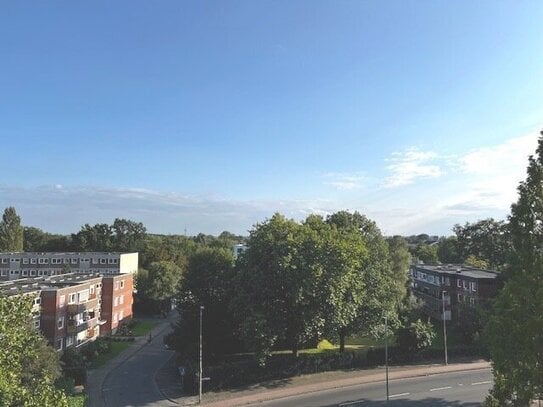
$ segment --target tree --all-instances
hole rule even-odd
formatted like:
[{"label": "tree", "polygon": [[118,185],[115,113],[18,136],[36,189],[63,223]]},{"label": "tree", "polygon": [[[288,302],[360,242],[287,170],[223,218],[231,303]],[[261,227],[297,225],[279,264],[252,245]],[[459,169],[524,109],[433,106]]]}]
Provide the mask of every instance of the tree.
[{"label": "tree", "polygon": [[80,231],[76,234],[72,234],[72,239],[73,249],[77,251],[102,251],[107,252],[112,251],[113,247],[112,241],[113,233],[111,228],[108,224],[102,223],[104,224],[96,224],[93,226],[86,224],[82,226]]},{"label": "tree", "polygon": [[432,245],[422,244],[416,248],[416,254],[417,258],[426,264],[438,264],[437,245]]},{"label": "tree", "polygon": [[238,289],[232,304],[232,310],[240,319],[240,329],[246,345],[258,354],[259,358],[263,362],[273,346],[280,344],[290,348],[295,356],[301,345],[316,336],[322,331],[324,323],[320,317],[319,277],[323,270],[312,262],[313,253],[308,241],[312,238],[317,238],[311,230],[276,213],[272,218],[254,227],[248,239],[248,249],[238,262],[238,270],[234,283]]},{"label": "tree", "polygon": [[133,252],[141,250],[143,248],[144,240],[146,236],[146,229],[143,223],[129,220],[116,218],[111,226],[112,236],[112,245],[114,250],[124,252]]},{"label": "tree", "polygon": [[403,352],[403,353],[408,355],[414,352],[431,346],[436,336],[432,323],[424,322],[419,319],[413,322],[412,322],[406,326],[400,328],[397,332],[397,345]]},{"label": "tree", "polygon": [[441,263],[450,264],[454,264],[461,263],[463,259],[460,259],[458,253],[458,241],[456,236],[449,236],[440,238],[437,249],[438,259]]},{"label": "tree", "polygon": [[411,263],[411,257],[407,242],[402,236],[394,236],[391,238],[387,239],[388,249],[390,256],[391,266],[393,274],[406,286],[409,282],[408,276],[409,272],[409,267]]},{"label": "tree", "polygon": [[457,238],[457,247],[459,259],[463,262],[471,255],[478,259],[485,261],[492,268],[502,268],[507,262],[507,254],[509,250],[509,239],[507,231],[507,224],[503,221],[496,221],[491,218],[472,223],[467,223],[463,226],[455,225],[453,229]]},{"label": "tree", "polygon": [[396,320],[398,306],[404,297],[406,292],[407,269],[400,271],[401,263],[395,264],[400,266],[395,268],[390,258],[389,247],[375,222],[357,212],[351,213],[344,211],[340,211],[329,216],[327,222],[336,226],[339,230],[348,231],[356,231],[362,238],[366,246],[368,256],[359,272],[359,278],[365,287],[362,301],[352,322],[340,331],[340,349],[344,349],[344,340],[347,335],[355,333],[371,333],[381,325],[383,316],[387,315],[392,324]]},{"label": "tree", "polygon": [[38,332],[32,329],[29,322],[32,308],[32,298],[20,296],[5,297],[0,295],[0,336],[2,344],[0,348],[0,406],[27,406],[31,407],[50,406],[67,406],[67,401],[64,393],[55,389],[53,383],[55,373],[49,364],[56,363],[58,368],[58,362],[49,351],[45,359],[41,360],[44,356],[43,348],[44,344],[43,339]]},{"label": "tree", "polygon": [[13,252],[19,252],[23,251],[23,228],[21,225],[21,220],[14,207],[9,207],[4,210],[2,220],[0,223],[0,251]]},{"label": "tree", "polygon": [[136,285],[139,296],[146,300],[150,300],[159,304],[161,311],[166,311],[169,306],[171,301],[177,293],[179,289],[179,285],[183,276],[184,269],[174,263],[166,261],[151,263],[148,269],[140,269],[137,274],[136,279]]},{"label": "tree", "polygon": [[491,395],[487,401],[487,405],[504,405],[527,406],[532,398],[543,395],[543,317],[543,254],[541,249],[543,245],[543,137],[540,137],[535,157],[530,156],[526,180],[520,183],[518,190],[518,201],[512,205],[509,226],[512,246],[510,268],[507,273],[508,280],[496,299],[493,313],[484,333],[489,342],[495,380]]},{"label": "tree", "polygon": [[230,300],[236,288],[232,285],[234,261],[231,250],[203,247],[189,257],[186,270],[180,290],[176,296],[180,318],[176,327],[167,340],[170,346],[175,349],[187,360],[195,360],[198,341],[199,321],[199,306],[205,306],[204,314],[203,335],[206,352],[206,360],[218,360],[225,354],[239,351],[239,343],[232,314],[229,310]]},{"label": "tree", "polygon": [[467,264],[466,265],[481,269],[487,269],[489,266],[488,261],[485,260],[477,257],[473,255],[470,255],[465,259],[464,264]]}]

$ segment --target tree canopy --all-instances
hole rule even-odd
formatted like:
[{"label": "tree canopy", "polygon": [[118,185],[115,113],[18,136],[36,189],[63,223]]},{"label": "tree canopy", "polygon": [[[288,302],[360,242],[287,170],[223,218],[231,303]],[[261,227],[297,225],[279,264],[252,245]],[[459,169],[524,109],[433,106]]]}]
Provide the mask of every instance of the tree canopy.
[{"label": "tree canopy", "polygon": [[4,211],[0,225],[0,251],[15,252],[21,252],[23,249],[23,228],[21,224],[21,220],[14,207],[7,207]]},{"label": "tree canopy", "polygon": [[536,155],[529,158],[527,177],[518,187],[519,197],[517,202],[512,205],[509,223],[512,244],[510,268],[507,273],[508,280],[499,294],[495,304],[493,314],[486,329],[486,335],[489,340],[495,380],[494,387],[487,402],[488,405],[504,405],[527,406],[532,398],[543,395],[543,316],[543,218],[543,137],[540,137]]}]

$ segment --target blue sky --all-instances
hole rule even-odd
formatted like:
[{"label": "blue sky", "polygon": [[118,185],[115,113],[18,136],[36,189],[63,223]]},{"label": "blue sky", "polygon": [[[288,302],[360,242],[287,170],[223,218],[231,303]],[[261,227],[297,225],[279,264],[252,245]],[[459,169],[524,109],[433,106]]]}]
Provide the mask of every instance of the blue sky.
[{"label": "blue sky", "polygon": [[26,224],[57,232],[72,232],[84,223],[110,222],[117,216],[143,221],[151,232],[176,233],[217,233],[226,229],[242,234],[277,210],[299,220],[310,213],[329,213],[341,209],[358,210],[376,220],[386,234],[450,233],[452,225],[490,216],[503,218],[515,196],[515,186],[523,178],[528,156],[534,151],[539,129],[543,126],[543,6],[542,2],[400,1],[134,1],[37,2],[3,1],[0,7],[0,136],[3,152],[0,164],[0,206],[15,205]]}]

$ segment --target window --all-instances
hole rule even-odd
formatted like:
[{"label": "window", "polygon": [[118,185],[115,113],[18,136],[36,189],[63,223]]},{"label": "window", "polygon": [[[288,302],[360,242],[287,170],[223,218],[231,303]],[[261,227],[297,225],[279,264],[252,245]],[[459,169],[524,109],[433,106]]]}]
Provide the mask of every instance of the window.
[{"label": "window", "polygon": [[106,260],[107,261],[105,258],[101,258],[100,260],[100,264],[106,264]]},{"label": "window", "polygon": [[64,326],[64,317],[59,317],[57,322],[57,326],[59,330],[63,328]]},{"label": "window", "polygon": [[120,321],[123,319],[124,315],[123,311],[122,310],[119,312],[118,319]]},{"label": "window", "polygon": [[3,276],[7,276],[7,270],[1,270],[1,275]]},{"label": "window", "polygon": [[63,349],[63,338],[61,338],[56,341],[56,349],[59,351]]},{"label": "window", "polygon": [[41,324],[40,325],[40,320],[39,318],[35,318],[34,320],[33,318],[33,325],[35,329],[39,329]]},{"label": "window", "polygon": [[30,260],[30,264],[36,264],[37,260],[36,258],[31,258]]},{"label": "window", "polygon": [[30,276],[36,276],[36,270],[31,270],[30,272]]},{"label": "window", "polygon": [[90,287],[90,295],[93,295],[95,292],[95,287],[96,286],[92,285]]},{"label": "window", "polygon": [[74,338],[73,336],[69,336],[67,337],[66,338],[66,347],[72,346],[74,343]]},{"label": "window", "polygon": [[114,302],[113,306],[117,306],[118,304],[118,297],[114,297]]},{"label": "window", "polygon": [[23,264],[29,264],[29,259],[27,258],[23,258]]},{"label": "window", "polygon": [[124,295],[121,295],[119,298],[119,305],[125,304],[124,303]]},{"label": "window", "polygon": [[97,258],[93,258],[92,260],[92,264],[98,264],[98,259]]},{"label": "window", "polygon": [[473,282],[471,284],[471,291],[475,292],[477,291],[476,284],[477,283]]},{"label": "window", "polygon": [[463,283],[463,289],[468,289],[468,282],[464,280]]},{"label": "window", "polygon": [[118,259],[112,259],[112,264],[118,264]]},{"label": "window", "polygon": [[41,303],[41,299],[40,297],[36,297],[33,302],[33,305],[40,305]]},{"label": "window", "polygon": [[457,298],[458,302],[462,302],[462,298],[463,298],[461,294],[457,294]]},{"label": "window", "polygon": [[113,322],[117,322],[117,313],[113,313]]},{"label": "window", "polygon": [[22,276],[27,276],[28,275],[28,271],[27,270],[23,270],[22,272]]},{"label": "window", "polygon": [[462,281],[461,279],[457,279],[457,287],[460,288],[462,287]]},{"label": "window", "polygon": [[6,258],[2,258],[2,264],[7,264],[8,263],[8,259]]},{"label": "window", "polygon": [[470,297],[470,303],[471,305],[475,305],[475,299],[472,297]]},{"label": "window", "polygon": [[77,259],[76,258],[72,258],[71,260],[71,264],[77,264]]},{"label": "window", "polygon": [[119,281],[115,281],[114,284],[114,290],[118,290],[119,288]]},{"label": "window", "polygon": [[38,276],[42,276],[43,275],[43,271],[42,270],[38,270]]},{"label": "window", "polygon": [[63,307],[65,306],[65,302],[66,298],[65,295],[61,295],[60,297],[59,295],[59,307]]},{"label": "window", "polygon": [[14,270],[10,270],[10,274],[12,275],[16,273],[15,272]]},{"label": "window", "polygon": [[121,280],[120,283],[120,288],[123,289],[124,287],[124,280]]},{"label": "window", "polygon": [[11,258],[11,262],[20,262],[20,258]]},{"label": "window", "polygon": [[74,304],[76,300],[76,294],[74,293],[70,293],[72,294],[69,294],[68,300],[68,304]]},{"label": "window", "polygon": [[64,258],[63,261],[64,264],[68,264],[70,260],[69,258]]}]

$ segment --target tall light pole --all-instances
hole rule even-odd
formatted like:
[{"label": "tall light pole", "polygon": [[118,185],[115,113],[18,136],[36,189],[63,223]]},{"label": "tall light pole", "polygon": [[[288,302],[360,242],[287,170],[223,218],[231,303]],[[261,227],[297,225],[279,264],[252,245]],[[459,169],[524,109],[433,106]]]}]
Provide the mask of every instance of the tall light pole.
[{"label": "tall light pole", "polygon": [[199,322],[200,320],[199,333],[199,372],[198,376],[199,380],[199,395],[198,400],[199,404],[201,404],[202,398],[202,391],[203,369],[203,365],[202,348],[203,350],[202,343],[202,330],[203,314],[204,306],[200,306],[200,312],[199,317],[200,315]]},{"label": "tall light pole", "polygon": [[443,329],[444,345],[444,349],[445,365],[448,365],[448,361],[447,340],[446,322],[445,301],[445,295],[446,291],[444,289],[442,292],[442,302],[443,312],[442,316],[443,322]]},{"label": "tall light pole", "polygon": [[385,321],[385,369],[386,389],[386,397],[387,403],[389,400],[389,382],[388,361],[388,321],[387,316],[384,317]]}]

